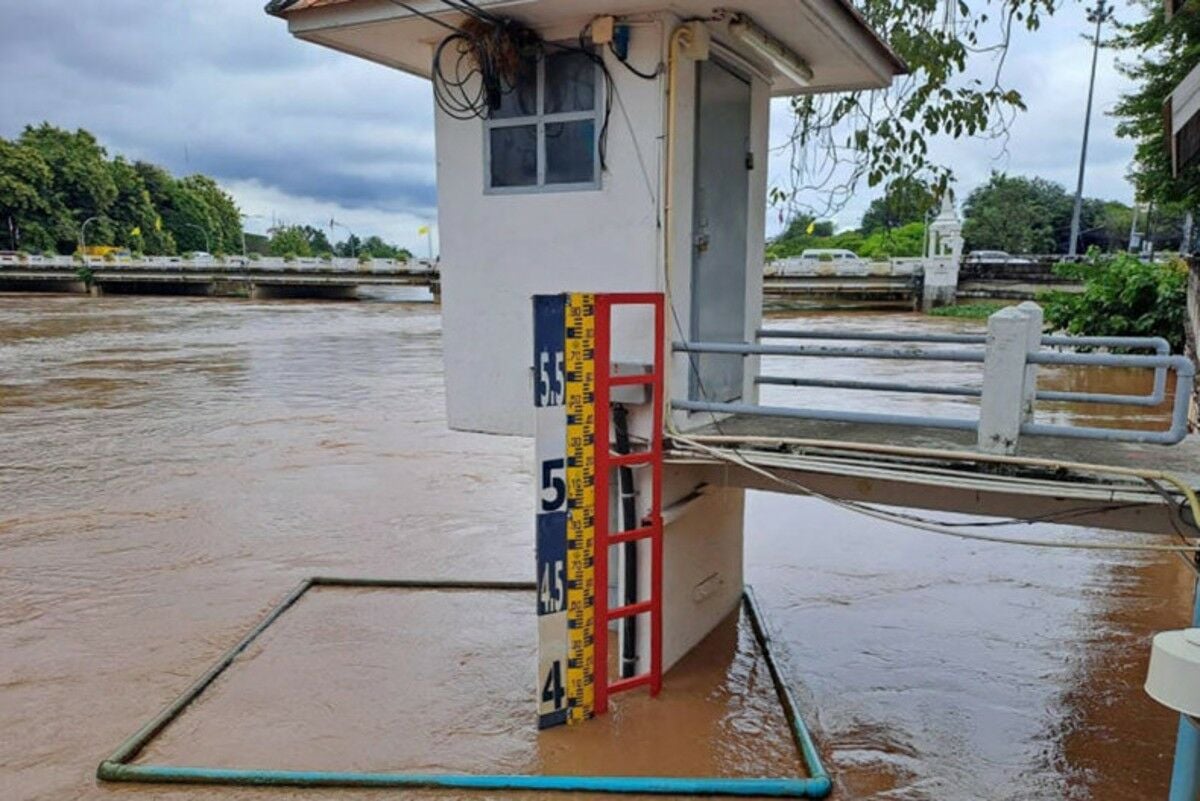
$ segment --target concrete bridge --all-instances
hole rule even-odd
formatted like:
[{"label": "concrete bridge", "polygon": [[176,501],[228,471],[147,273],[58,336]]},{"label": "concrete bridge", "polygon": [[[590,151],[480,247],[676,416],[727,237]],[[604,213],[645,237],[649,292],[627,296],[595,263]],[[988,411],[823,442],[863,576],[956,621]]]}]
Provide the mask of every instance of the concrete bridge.
[{"label": "concrete bridge", "polygon": [[815,262],[798,259],[788,259],[769,263],[764,270],[764,303],[767,308],[917,309],[954,301],[969,302],[981,300],[1034,300],[1041,293],[1049,290],[1080,291],[1080,284],[1062,279],[1052,271],[1060,256],[1034,256],[1002,262],[969,262],[956,266],[941,258],[900,258],[876,262]]},{"label": "concrete bridge", "polygon": [[363,286],[427,286],[436,298],[440,295],[440,277],[436,266],[428,262],[416,261],[301,258],[296,259],[239,257],[187,259],[176,257],[117,258],[113,259],[0,255],[0,291],[54,292],[104,294],[156,294],[241,297],[258,299],[307,298],[352,299]]}]

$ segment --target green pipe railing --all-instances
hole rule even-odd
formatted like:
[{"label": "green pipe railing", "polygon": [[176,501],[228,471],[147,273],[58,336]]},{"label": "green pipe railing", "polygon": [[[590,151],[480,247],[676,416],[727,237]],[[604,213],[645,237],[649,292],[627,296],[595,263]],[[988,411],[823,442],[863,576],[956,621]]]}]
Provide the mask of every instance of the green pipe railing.
[{"label": "green pipe railing", "polygon": [[771,648],[771,638],[764,618],[749,586],[744,590],[743,605],[787,718],[795,743],[810,775],[806,778],[751,778],[473,774],[446,774],[284,770],[133,764],[133,760],[225,671],[257,637],[314,586],[486,591],[535,591],[534,582],[406,580],[315,577],[304,580],[174,701],[122,743],[98,766],[97,777],[102,781],[148,783],[259,786],[374,788],[445,788],[487,790],[545,791],[704,796],[824,798],[832,791],[832,783]]}]

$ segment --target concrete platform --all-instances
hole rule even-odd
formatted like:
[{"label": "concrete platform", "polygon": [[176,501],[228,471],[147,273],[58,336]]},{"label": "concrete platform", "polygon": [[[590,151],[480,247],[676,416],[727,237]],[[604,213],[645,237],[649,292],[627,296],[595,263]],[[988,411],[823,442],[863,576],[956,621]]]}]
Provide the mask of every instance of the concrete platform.
[{"label": "concrete platform", "polygon": [[[1200,436],[1192,436],[1176,446],[1146,445],[1029,436],[1022,438],[1020,456],[1053,463],[1022,465],[1000,462],[974,452],[974,433],[896,426],[831,423],[779,418],[732,416],[690,432],[694,435],[794,438],[808,441],[785,446],[746,439],[738,448],[738,458],[784,479],[778,482],[730,461],[675,450],[671,462],[711,465],[703,477],[713,485],[803,494],[802,487],[836,498],[902,507],[1031,520],[1046,520],[1075,525],[1175,535],[1191,517],[1179,488],[1159,480],[1154,487],[1141,478],[1105,471],[1106,467],[1170,472],[1191,488],[1200,487]],[[946,452],[942,457],[916,453],[916,449]]]}]

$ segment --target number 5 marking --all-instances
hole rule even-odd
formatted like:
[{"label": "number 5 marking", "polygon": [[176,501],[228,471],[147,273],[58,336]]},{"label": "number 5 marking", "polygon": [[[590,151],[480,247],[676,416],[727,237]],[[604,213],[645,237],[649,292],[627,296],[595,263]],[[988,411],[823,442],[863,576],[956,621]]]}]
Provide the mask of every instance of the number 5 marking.
[{"label": "number 5 marking", "polygon": [[[562,506],[566,498],[566,489],[565,478],[555,473],[565,473],[565,463],[563,458],[544,460],[541,465],[541,484],[542,490],[541,507],[543,512],[555,511]],[[545,498],[547,490],[553,493],[550,499]]]}]

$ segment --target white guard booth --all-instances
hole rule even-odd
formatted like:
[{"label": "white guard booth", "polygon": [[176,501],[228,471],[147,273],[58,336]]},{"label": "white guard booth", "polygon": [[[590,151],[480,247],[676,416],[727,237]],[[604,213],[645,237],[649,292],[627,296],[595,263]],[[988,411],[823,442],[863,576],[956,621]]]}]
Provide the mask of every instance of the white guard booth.
[{"label": "white guard booth", "polygon": [[[547,46],[482,113],[441,102],[436,109],[437,180],[447,401],[450,426],[457,429],[517,435],[533,434],[531,297],[564,292],[666,292],[666,354],[673,340],[752,342],[761,319],[770,104],[773,97],[887,86],[906,66],[865,23],[847,0],[746,0],[723,7],[699,0],[536,0],[273,0],[267,10],[284,18],[294,36],[425,78],[433,77],[435,53],[450,84],[456,81],[455,46],[442,43],[482,19],[512,19],[535,32]],[[743,587],[743,491],[739,489],[707,489],[687,465],[672,465],[663,476],[662,668],[669,668],[738,605]],[[667,397],[756,402],[755,363],[739,355],[674,355],[666,369]],[[648,317],[614,318],[612,356],[643,360],[654,330]],[[681,430],[711,422],[711,415],[678,413],[671,422]],[[658,423],[643,414],[633,424],[635,437]]]}]

